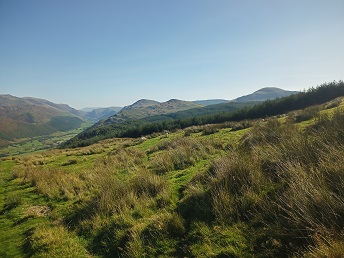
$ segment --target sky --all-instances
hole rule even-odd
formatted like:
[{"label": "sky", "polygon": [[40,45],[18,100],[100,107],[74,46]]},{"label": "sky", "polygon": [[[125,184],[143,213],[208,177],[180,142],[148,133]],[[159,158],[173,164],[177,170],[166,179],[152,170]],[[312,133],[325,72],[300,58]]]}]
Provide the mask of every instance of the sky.
[{"label": "sky", "polygon": [[65,103],[75,108],[93,107],[124,106],[143,98],[161,101],[166,101],[172,98],[186,100],[215,99],[233,99],[253,92],[263,87],[277,87],[287,90],[303,90],[326,82],[344,80],[344,0],[338,0],[160,0],[58,0],[0,0],[0,94],[10,94],[15,96],[44,98],[56,103]]}]

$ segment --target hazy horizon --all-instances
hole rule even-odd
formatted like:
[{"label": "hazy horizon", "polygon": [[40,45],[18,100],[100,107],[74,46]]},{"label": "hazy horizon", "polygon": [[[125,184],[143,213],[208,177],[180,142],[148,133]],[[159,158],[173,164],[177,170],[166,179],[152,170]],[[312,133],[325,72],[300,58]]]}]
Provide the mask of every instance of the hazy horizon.
[{"label": "hazy horizon", "polygon": [[[66,104],[75,109],[80,110],[92,109],[111,108],[111,107],[118,108],[118,107],[123,108],[123,107],[131,105],[141,100],[147,100],[156,101],[160,103],[166,102],[175,99],[173,98],[172,98],[164,100],[159,101],[159,100],[144,98],[140,98],[131,103],[129,103],[123,106],[109,105],[111,106],[90,106],[82,107],[78,108],[73,106],[68,103],[56,103],[55,101],[55,104]],[[262,89],[261,87],[260,89],[254,90],[254,91],[244,95],[238,96],[234,98],[230,99],[223,98],[203,99],[187,99],[189,100],[183,99],[177,99],[183,101],[188,101],[192,102],[208,100],[223,100],[232,101],[240,97],[241,97],[252,94],[253,93]],[[11,94],[5,93],[0,93],[0,95],[10,95],[15,97],[24,98],[36,98],[38,97],[30,96],[16,96]],[[281,89],[283,90],[290,91],[287,89]],[[269,88],[271,87],[262,87],[265,88]],[[52,100],[46,99],[44,99],[50,101]],[[277,87],[273,87],[271,88],[276,88]],[[39,98],[37,99],[41,99],[43,98]],[[303,90],[308,90],[306,89],[305,89]]]},{"label": "hazy horizon", "polygon": [[323,1],[275,1],[271,0],[259,1],[198,0],[162,2],[157,0],[139,1],[97,1],[82,0],[70,1],[62,0],[57,2],[38,0],[26,1],[0,1],[0,93],[23,97],[33,97],[46,99],[56,103],[63,103],[75,108],[121,106],[129,105],[140,99],[150,99],[162,102],[171,99],[191,100],[214,99],[232,99],[249,94],[263,87],[277,87],[286,90],[301,90],[327,82],[343,79],[344,55],[344,36],[342,32],[344,25],[344,1],[337,0]]}]

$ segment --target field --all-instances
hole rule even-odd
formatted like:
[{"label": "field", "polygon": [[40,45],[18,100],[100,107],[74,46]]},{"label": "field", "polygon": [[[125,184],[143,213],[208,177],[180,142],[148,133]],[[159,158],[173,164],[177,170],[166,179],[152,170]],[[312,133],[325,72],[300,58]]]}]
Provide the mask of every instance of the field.
[{"label": "field", "polygon": [[171,132],[162,132],[139,138],[113,138],[85,147],[70,149],[55,149],[32,154],[1,158],[0,168],[0,253],[1,257],[328,257],[340,257],[344,252],[344,161],[344,103],[341,98],[329,103],[269,118],[191,127]]},{"label": "field", "polygon": [[5,147],[4,146],[0,147],[0,157],[12,156],[17,155],[35,152],[35,151],[39,151],[53,148],[57,147],[61,143],[67,141],[81,132],[86,128],[91,125],[87,123],[83,123],[81,127],[77,129],[65,132],[57,132],[50,135],[39,136],[25,139],[17,139],[15,143]]}]

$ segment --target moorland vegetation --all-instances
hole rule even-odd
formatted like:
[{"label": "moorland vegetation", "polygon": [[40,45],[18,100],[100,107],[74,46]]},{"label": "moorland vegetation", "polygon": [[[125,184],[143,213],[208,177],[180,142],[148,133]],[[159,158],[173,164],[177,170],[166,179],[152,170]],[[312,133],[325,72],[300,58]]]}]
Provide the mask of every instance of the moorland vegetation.
[{"label": "moorland vegetation", "polygon": [[[89,146],[65,149],[57,149],[30,155],[2,158],[0,168],[0,205],[1,255],[16,257],[28,256],[39,257],[340,257],[344,252],[344,101],[337,90],[343,88],[343,82],[328,84],[293,97],[308,96],[309,103],[303,98],[290,113],[286,104],[277,109],[277,104],[291,99],[270,101],[242,111],[246,116],[244,120],[228,121],[216,124],[196,125],[164,133],[159,130],[145,137],[107,139]],[[318,95],[327,100],[316,100],[312,92],[320,92],[324,89],[331,89],[327,95],[323,92]],[[261,118],[264,108],[273,106],[273,112]]]}]

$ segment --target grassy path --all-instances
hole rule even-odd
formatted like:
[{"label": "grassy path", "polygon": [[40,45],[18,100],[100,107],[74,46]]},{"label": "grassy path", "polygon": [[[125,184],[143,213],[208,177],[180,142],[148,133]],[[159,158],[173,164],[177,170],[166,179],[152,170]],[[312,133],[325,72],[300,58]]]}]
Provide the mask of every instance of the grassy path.
[{"label": "grassy path", "polygon": [[33,192],[33,188],[28,185],[21,184],[12,177],[12,169],[15,164],[13,161],[1,161],[0,172],[0,257],[29,257],[30,252],[27,239],[33,229],[39,224],[47,222],[47,218],[41,217],[29,216],[27,213],[28,208],[34,205],[41,205],[44,203],[44,199]]}]

